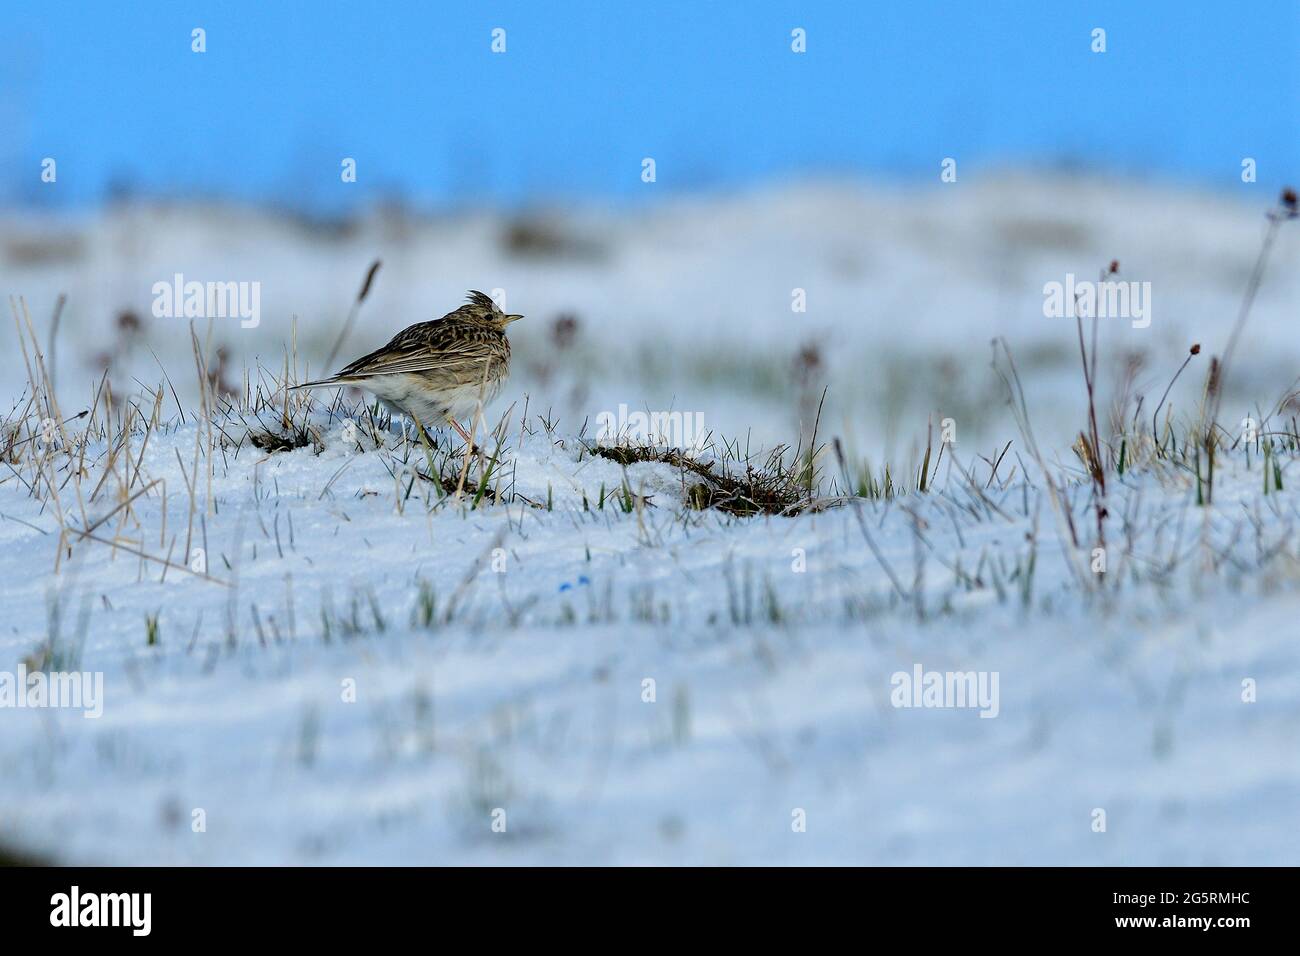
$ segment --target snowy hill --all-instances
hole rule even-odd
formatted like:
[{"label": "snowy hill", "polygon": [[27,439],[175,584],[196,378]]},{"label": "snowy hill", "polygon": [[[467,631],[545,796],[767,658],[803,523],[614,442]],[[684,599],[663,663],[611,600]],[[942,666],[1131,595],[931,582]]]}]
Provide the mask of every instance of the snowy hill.
[{"label": "snowy hill", "polygon": [[[1228,375],[1214,441],[1206,440],[1206,372],[1221,352],[1261,241],[1265,203],[1093,180],[1007,177],[934,192],[822,184],[642,209],[429,216],[389,208],[355,223],[301,222],[282,213],[189,205],[119,206],[79,220],[7,215],[0,279],[30,307],[0,358],[0,594],[0,852],[78,863],[759,863],[1288,864],[1297,860],[1299,674],[1292,623],[1300,610],[1294,313],[1298,232],[1285,226]],[[384,262],[337,364],[458,303],[467,287],[502,291],[519,312],[511,384],[476,430],[478,455],[441,433],[429,448],[352,393],[283,391],[321,371],[371,260]],[[1124,279],[1152,283],[1151,325],[1101,324],[1094,443],[1074,321],[1044,316],[1044,284],[1094,275],[1114,258]],[[259,322],[153,316],[150,289],[180,273],[199,281],[260,282]],[[696,451],[596,443],[601,420],[647,411],[703,426]],[[1017,364],[989,367],[993,337],[1009,342]]]},{"label": "snowy hill", "polygon": [[[1041,481],[991,469],[953,446],[934,490],[774,517],[691,509],[688,474],[663,463],[620,465],[540,427],[508,428],[501,485],[457,496],[411,476],[427,460],[398,434],[357,429],[317,407],[311,420],[322,444],[268,454],[232,427],[214,458],[209,514],[204,469],[192,470],[207,431],[175,420],[132,435],[133,451],[108,468],[109,442],[93,439],[85,449],[85,520],[69,486],[61,497],[67,528],[93,528],[90,539],[71,534],[55,577],[60,520],[13,475],[0,484],[6,619],[0,646],[3,661],[103,673],[102,717],[67,708],[1,710],[0,842],[59,860],[136,863],[758,862],[865,863],[1281,863],[1296,859],[1290,819],[1300,788],[1289,727],[1300,703],[1291,621],[1298,609],[1294,460],[1280,470],[1284,488],[1265,495],[1261,459],[1239,452],[1221,465],[1216,505],[1198,509],[1194,479],[1170,463],[1117,477],[1109,492],[1111,547],[1104,582],[1088,576],[1089,547],[1065,546]],[[895,692],[914,672],[997,674],[993,706],[895,706]],[[1065,490],[1075,525],[1089,527],[1089,494],[1077,477]],[[1257,682],[1258,701],[1243,701],[1245,680]]]}]

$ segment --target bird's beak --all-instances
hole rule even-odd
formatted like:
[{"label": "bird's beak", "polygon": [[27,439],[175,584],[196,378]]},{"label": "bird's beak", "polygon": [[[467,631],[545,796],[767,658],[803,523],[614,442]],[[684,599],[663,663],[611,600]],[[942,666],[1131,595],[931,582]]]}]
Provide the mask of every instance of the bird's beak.
[{"label": "bird's beak", "polygon": [[504,316],[503,323],[508,325],[513,322],[524,318],[524,316],[520,314],[509,314]]}]

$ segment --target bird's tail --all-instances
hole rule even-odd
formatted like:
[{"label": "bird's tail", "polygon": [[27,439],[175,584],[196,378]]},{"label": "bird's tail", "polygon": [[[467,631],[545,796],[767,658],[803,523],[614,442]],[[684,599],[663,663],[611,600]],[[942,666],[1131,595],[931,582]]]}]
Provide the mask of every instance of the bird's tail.
[{"label": "bird's tail", "polygon": [[325,379],[302,383],[295,385],[289,386],[289,390],[296,390],[328,386],[345,386],[350,384],[354,384],[357,380],[349,376],[334,376],[329,378]]}]

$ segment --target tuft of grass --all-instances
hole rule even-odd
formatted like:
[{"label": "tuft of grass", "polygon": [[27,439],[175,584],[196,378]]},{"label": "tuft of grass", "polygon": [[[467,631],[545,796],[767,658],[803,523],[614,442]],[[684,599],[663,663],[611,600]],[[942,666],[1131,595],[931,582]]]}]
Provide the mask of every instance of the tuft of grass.
[{"label": "tuft of grass", "polygon": [[[816,507],[816,500],[808,496],[811,479],[806,465],[800,465],[798,457],[791,465],[786,463],[787,448],[776,448],[766,459],[740,458],[726,446],[722,459],[706,460],[673,448],[663,448],[647,444],[623,444],[610,446],[593,444],[585,447],[588,454],[614,461],[625,467],[634,463],[651,462],[667,464],[699,479],[685,488],[686,505],[696,510],[715,509],[731,515],[746,517],[758,515],[793,515]],[[625,513],[633,510],[636,500],[625,479],[616,499]],[[606,497],[602,486],[601,508]]]},{"label": "tuft of grass", "polygon": [[275,433],[269,430],[260,431],[250,430],[248,434],[249,441],[258,448],[272,453],[290,451],[305,447],[312,446],[318,454],[325,448],[319,436],[305,427],[295,427],[283,433]]},{"label": "tuft of grass", "polygon": [[437,598],[433,584],[429,580],[421,578],[418,583],[416,603],[413,613],[413,621],[416,626],[426,630],[433,629],[437,624]]},{"label": "tuft of grass", "polygon": [[1224,392],[1224,378],[1234,356],[1236,347],[1263,279],[1269,256],[1282,223],[1300,217],[1295,190],[1288,187],[1283,190],[1276,206],[1266,214],[1268,225],[1246,287],[1238,313],[1224,349],[1222,360],[1212,359],[1206,390],[1206,411],[1203,441],[1206,453],[1206,483],[1205,504],[1213,501],[1214,462],[1219,413]]}]

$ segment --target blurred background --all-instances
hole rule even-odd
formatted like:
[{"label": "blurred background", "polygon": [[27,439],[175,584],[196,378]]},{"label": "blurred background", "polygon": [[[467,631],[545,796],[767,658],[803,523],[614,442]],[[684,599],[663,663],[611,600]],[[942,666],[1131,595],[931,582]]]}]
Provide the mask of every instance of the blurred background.
[{"label": "blurred background", "polygon": [[[336,365],[380,345],[400,328],[454,309],[468,288],[499,291],[527,320],[513,327],[514,377],[496,412],[523,396],[571,430],[617,407],[703,412],[706,427],[764,445],[806,436],[824,387],[823,434],[843,434],[857,456],[908,458],[931,421],[951,416],[970,452],[1015,437],[990,360],[989,340],[1005,335],[1018,359],[1041,438],[1067,445],[1083,421],[1074,321],[1043,317],[1043,285],[1120,262],[1122,278],[1152,283],[1151,326],[1102,323],[1102,394],[1147,393],[1149,409],[1195,340],[1206,350],[1172,396],[1177,411],[1194,403],[1209,354],[1222,349],[1279,188],[1300,181],[1300,6],[1290,0],[1189,6],[1162,2],[1070,4],[650,3],[622,13],[603,3],[162,3],[9,5],[0,20],[0,285],[25,300],[44,335],[60,294],[67,294],[53,361],[65,410],[83,408],[105,369],[119,394],[170,380],[184,400],[197,394],[186,319],[153,315],[154,282],[258,282],[260,323],[217,318],[211,328],[220,385],[237,390],[260,363],[277,373],[294,341],[302,374],[320,372],[371,261],[384,264]],[[1243,411],[1275,401],[1296,378],[1297,229],[1284,230],[1243,342],[1229,400]],[[5,403],[19,402],[26,377],[19,352],[0,349]]]}]

